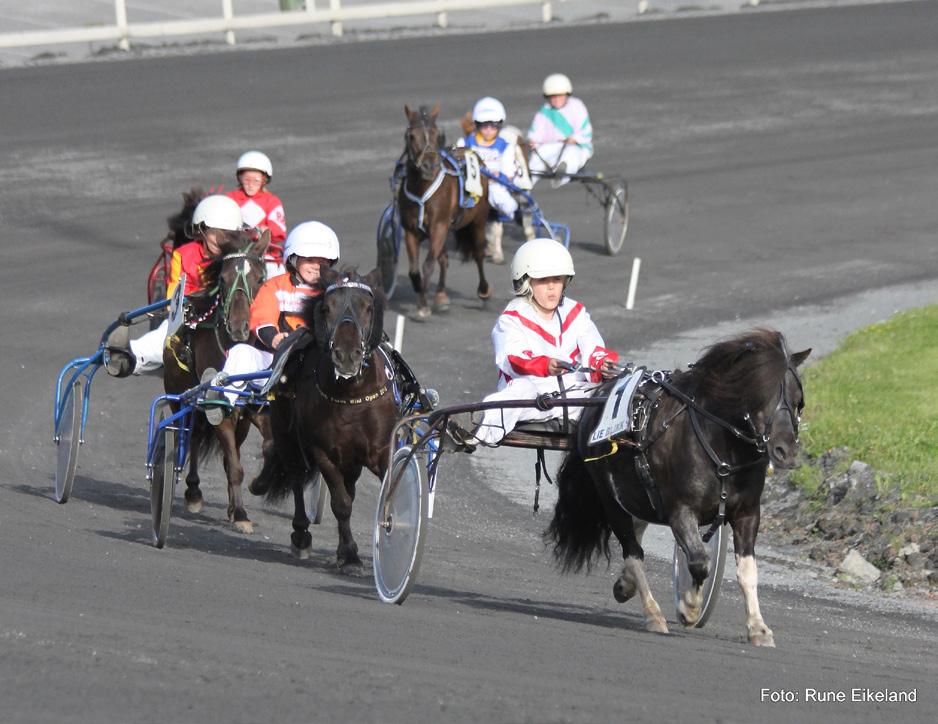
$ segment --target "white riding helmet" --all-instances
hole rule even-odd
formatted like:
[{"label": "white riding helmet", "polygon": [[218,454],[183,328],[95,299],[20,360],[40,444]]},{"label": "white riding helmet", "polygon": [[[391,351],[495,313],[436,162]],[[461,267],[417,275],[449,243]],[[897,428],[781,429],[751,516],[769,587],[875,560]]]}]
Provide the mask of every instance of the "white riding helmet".
[{"label": "white riding helmet", "polygon": [[237,166],[236,175],[245,170],[256,170],[265,173],[269,182],[272,177],[272,164],[268,156],[259,151],[249,151],[242,154],[238,159]]},{"label": "white riding helmet", "polygon": [[543,96],[562,95],[568,95],[572,94],[572,84],[568,76],[560,73],[555,73],[546,77],[543,83]]},{"label": "white riding helmet", "polygon": [[243,228],[241,209],[233,199],[223,195],[209,195],[202,199],[194,210],[192,222],[194,226],[203,225],[208,228],[213,228],[231,231],[237,231]]},{"label": "white riding helmet", "polygon": [[473,109],[472,116],[472,120],[477,123],[489,122],[504,123],[507,116],[504,105],[497,99],[493,97],[484,97],[476,102]]},{"label": "white riding helmet", "polygon": [[340,247],[337,235],[329,226],[317,221],[308,221],[295,226],[286,239],[283,252],[284,259],[294,267],[294,257],[313,257],[324,258],[334,263],[340,258]]},{"label": "white riding helmet", "polygon": [[530,288],[525,282],[527,278],[539,279],[548,277],[563,276],[568,277],[567,281],[575,275],[575,271],[573,261],[569,251],[560,243],[549,238],[537,238],[521,245],[513,258],[511,265],[511,271],[516,293],[525,295]]}]

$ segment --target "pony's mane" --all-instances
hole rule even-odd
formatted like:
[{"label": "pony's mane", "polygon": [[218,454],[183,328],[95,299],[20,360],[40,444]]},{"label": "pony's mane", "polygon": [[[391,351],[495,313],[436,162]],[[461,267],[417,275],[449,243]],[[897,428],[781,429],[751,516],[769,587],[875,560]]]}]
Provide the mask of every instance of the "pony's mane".
[{"label": "pony's mane", "polygon": [[718,342],[708,348],[703,355],[686,374],[692,394],[716,414],[732,415],[763,407],[776,396],[789,365],[787,346],[783,335],[779,332],[767,329],[756,329],[731,339]]},{"label": "pony's mane", "polygon": [[191,224],[195,209],[200,201],[207,195],[202,187],[194,186],[187,192],[183,192],[183,206],[181,210],[166,219],[170,234],[173,238],[173,249],[177,248],[189,240],[188,233],[188,228]]},{"label": "pony's mane", "polygon": [[318,280],[313,286],[319,293],[304,300],[301,315],[306,327],[314,331],[314,335],[321,346],[324,341],[327,330],[323,329],[323,323],[318,319],[321,315],[319,303],[329,286],[343,279],[368,285],[372,289],[373,295],[374,312],[373,317],[375,321],[367,344],[370,349],[374,349],[380,344],[383,334],[383,317],[386,298],[380,284],[369,282],[368,278],[359,274],[355,265],[343,265],[338,268],[324,268]]}]

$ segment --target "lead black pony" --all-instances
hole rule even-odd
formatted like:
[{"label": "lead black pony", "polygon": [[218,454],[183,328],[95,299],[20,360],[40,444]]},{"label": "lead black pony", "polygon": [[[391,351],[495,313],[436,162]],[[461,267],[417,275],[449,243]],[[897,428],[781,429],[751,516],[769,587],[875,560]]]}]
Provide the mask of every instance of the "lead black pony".
[{"label": "lead black pony", "polygon": [[[552,522],[544,534],[564,571],[588,568],[600,553],[610,559],[609,537],[613,533],[622,546],[625,564],[612,592],[620,603],[640,593],[647,630],[667,633],[667,624],[644,576],[641,539],[648,522],[668,524],[685,554],[694,585],[682,595],[678,610],[683,624],[692,626],[701,616],[701,589],[711,565],[698,526],[712,524],[722,513],[733,530],[738,582],[746,603],[748,639],[755,645],[774,646],[774,635],[762,619],[757,596],[757,573],[754,550],[760,519],[760,501],[769,461],[777,468],[794,468],[798,439],[798,426],[804,403],[803,389],[797,370],[811,349],[789,355],[783,335],[772,330],[759,330],[713,345],[686,371],[676,371],[657,388],[642,389],[650,401],[647,423],[637,441],[622,441],[616,446],[586,448],[584,434],[564,461],[558,477],[559,496]],[[579,426],[586,433],[595,427],[601,408],[585,408]],[[641,475],[644,461],[649,475]]]},{"label": "lead black pony", "polygon": [[358,479],[364,467],[381,479],[387,466],[391,432],[399,416],[393,388],[394,370],[378,348],[383,337],[384,297],[379,285],[380,273],[376,269],[363,278],[351,269],[342,272],[323,266],[318,284],[322,297],[307,302],[303,312],[305,326],[313,332],[314,340],[293,355],[287,365],[286,382],[276,389],[269,409],[274,442],[273,453],[266,459],[264,469],[251,486],[251,491],[277,500],[293,492],[295,511],[291,540],[293,552],[299,557],[308,557],[312,544],[303,496],[304,484],[320,471],[329,488],[332,510],[338,524],[337,565],[344,574],[359,575],[363,567],[349,523]]}]

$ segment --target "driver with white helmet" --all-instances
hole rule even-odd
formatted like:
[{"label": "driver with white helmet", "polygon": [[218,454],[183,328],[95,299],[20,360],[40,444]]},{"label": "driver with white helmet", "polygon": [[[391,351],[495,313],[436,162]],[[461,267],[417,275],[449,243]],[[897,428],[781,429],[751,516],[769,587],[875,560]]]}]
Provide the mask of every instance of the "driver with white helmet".
[{"label": "driver with white helmet", "polygon": [[238,159],[236,173],[238,188],[226,194],[240,206],[244,223],[259,229],[270,229],[271,241],[265,258],[268,278],[284,273],[282,261],[282,247],[287,234],[287,227],[283,205],[280,198],[266,188],[272,178],[272,164],[268,156],[260,151],[253,150],[243,153]]},{"label": "driver with white helmet", "polygon": [[[243,225],[241,211],[235,201],[223,195],[209,195],[202,199],[194,210],[192,222],[195,240],[182,244],[173,251],[167,283],[166,297],[171,299],[184,273],[185,283],[184,295],[188,296],[203,290],[204,282],[202,275],[205,268],[220,256],[222,243],[233,234],[242,231]],[[137,339],[129,340],[129,327],[122,325],[112,332],[107,342],[105,358],[105,367],[109,374],[119,377],[156,370],[163,365],[163,350],[168,327],[168,320],[164,320],[158,327]]]},{"label": "driver with white helmet", "polygon": [[[506,111],[504,105],[495,97],[484,97],[477,101],[471,114],[476,130],[457,142],[457,145],[471,147],[482,160],[486,169],[504,181],[514,182],[517,169],[515,144],[498,135],[506,120]],[[488,187],[488,199],[491,206],[501,215],[512,218],[518,209],[518,203],[505,185],[490,180]],[[486,255],[491,257],[494,263],[499,264],[504,262],[502,246],[503,227],[501,221],[493,221],[486,228],[487,247]]]},{"label": "driver with white helmet", "polygon": [[[559,392],[569,397],[585,397],[603,378],[615,375],[614,364],[618,359],[617,353],[606,348],[602,337],[582,304],[564,295],[575,273],[572,257],[562,244],[547,238],[539,238],[522,244],[511,263],[512,277],[516,296],[500,315],[492,333],[498,377],[498,391],[484,398],[485,402],[535,398],[542,394]],[[564,408],[558,407],[542,411],[532,406],[528,408],[499,408],[486,411],[479,427],[470,435],[455,430],[456,441],[470,450],[475,442],[496,444],[521,421],[542,421],[564,417]],[[599,372],[570,372],[565,365],[585,365]],[[571,407],[566,411],[569,419],[577,419],[582,408]]]},{"label": "driver with white helmet", "polygon": [[557,177],[559,186],[570,181],[565,175],[578,172],[593,155],[593,131],[588,111],[583,101],[572,95],[572,83],[565,74],[556,73],[545,77],[542,88],[545,102],[536,113],[528,132],[528,141],[532,149],[529,168],[534,181],[545,174]]},{"label": "driver with white helmet", "polygon": [[[228,375],[247,374],[269,368],[273,360],[273,355],[286,337],[304,324],[301,315],[305,300],[319,296],[322,292],[314,286],[319,279],[321,266],[334,266],[340,258],[340,247],[337,235],[330,227],[318,221],[308,221],[295,226],[287,238],[284,248],[286,273],[268,279],[259,290],[250,310],[250,326],[255,339],[255,344],[237,344],[230,349],[222,372]],[[230,410],[225,408],[221,396],[209,394],[206,398],[222,401],[222,406],[214,405],[205,408],[205,415],[212,424],[218,425]],[[224,393],[228,401],[232,406],[238,396],[235,391]],[[235,389],[244,389],[244,381],[230,384]]]}]

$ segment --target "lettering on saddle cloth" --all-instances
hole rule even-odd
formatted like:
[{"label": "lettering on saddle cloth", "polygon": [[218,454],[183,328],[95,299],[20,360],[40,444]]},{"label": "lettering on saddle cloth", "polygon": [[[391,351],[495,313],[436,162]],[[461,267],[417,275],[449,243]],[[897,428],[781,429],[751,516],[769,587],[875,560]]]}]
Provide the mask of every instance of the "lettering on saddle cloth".
[{"label": "lettering on saddle cloth", "polygon": [[482,195],[483,192],[479,156],[470,149],[467,149],[463,159],[463,171],[465,179],[464,184],[464,192],[468,199],[464,199],[461,205],[465,208],[472,208]]},{"label": "lettering on saddle cloth", "polygon": [[594,445],[610,440],[617,435],[631,431],[633,411],[632,406],[632,400],[635,392],[642,380],[644,368],[640,367],[633,372],[618,379],[610,390],[599,421],[588,439],[588,445]]}]

